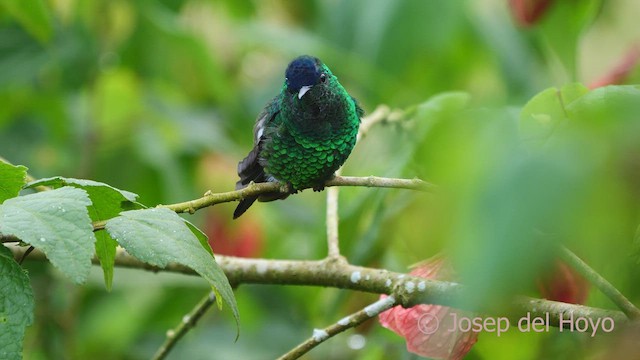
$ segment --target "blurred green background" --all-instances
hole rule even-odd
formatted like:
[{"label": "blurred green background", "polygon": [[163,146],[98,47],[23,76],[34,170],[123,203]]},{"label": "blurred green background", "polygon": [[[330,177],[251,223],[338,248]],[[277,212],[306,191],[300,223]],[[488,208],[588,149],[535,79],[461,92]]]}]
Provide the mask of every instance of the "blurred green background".
[{"label": "blurred green background", "polygon": [[[400,110],[422,103],[412,121],[378,126],[356,147],[342,174],[358,176],[420,177],[446,188],[442,198],[396,190],[347,188],[341,190],[341,249],[351,263],[400,271],[445,249],[451,252],[464,280],[476,291],[478,302],[499,304],[504,293],[517,292],[536,296],[535,280],[540,269],[551,262],[532,227],[555,234],[638,304],[640,272],[629,254],[638,215],[638,175],[637,96],[630,90],[622,91],[620,106],[598,105],[599,92],[574,107],[572,115],[594,114],[587,126],[566,130],[548,150],[536,154],[537,142],[520,142],[518,132],[527,128],[528,115],[554,110],[555,94],[537,97],[541,111],[529,100],[544,89],[573,82],[593,85],[606,78],[640,41],[637,19],[640,5],[636,0],[552,0],[540,18],[523,25],[514,1],[500,0],[299,1],[115,0],[0,0],[0,156],[29,167],[33,177],[65,176],[98,180],[139,194],[146,205],[165,204],[234,189],[236,164],[251,149],[253,122],[264,104],[279,91],[287,62],[303,53],[320,57],[369,114],[381,103]],[[25,359],[145,359],[155,352],[167,330],[175,325],[208,290],[199,278],[116,269],[112,293],[106,293],[98,266],[87,286],[72,286],[47,264],[26,263],[36,292],[36,323],[27,331]],[[311,334],[312,329],[323,327],[375,300],[376,296],[332,289],[242,285],[236,293],[241,317],[241,337],[234,343],[235,329],[229,311],[212,310],[171,352],[171,359],[265,359],[280,355]],[[189,217],[209,235],[215,253],[250,257],[314,259],[325,257],[324,195],[307,191],[283,201],[256,205],[238,221],[230,221],[235,203],[218,205]],[[468,358],[513,359],[570,358],[608,349],[613,340],[593,341],[577,334],[510,334],[499,337],[483,333]],[[307,359],[410,359],[402,339],[371,321],[311,351]],[[602,295],[592,290],[587,305],[613,307]],[[638,84],[640,72],[631,65],[623,81]],[[563,89],[569,97],[588,92],[586,88]]]}]

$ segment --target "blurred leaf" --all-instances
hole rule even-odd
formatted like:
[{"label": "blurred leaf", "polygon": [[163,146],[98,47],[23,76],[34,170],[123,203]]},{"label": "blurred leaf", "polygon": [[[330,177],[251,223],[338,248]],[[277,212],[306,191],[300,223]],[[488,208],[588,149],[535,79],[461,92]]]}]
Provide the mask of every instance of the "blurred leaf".
[{"label": "blurred leaf", "polygon": [[95,83],[92,108],[100,134],[107,142],[112,142],[122,138],[130,132],[133,124],[140,118],[139,114],[142,109],[142,96],[139,82],[135,74],[127,69],[120,68],[101,73]]},{"label": "blurred leaf", "polygon": [[107,221],[106,228],[113,238],[131,254],[143,261],[155,266],[164,267],[171,262],[178,263],[190,267],[206,279],[217,293],[218,304],[219,308],[224,300],[231,309],[237,322],[240,321],[234,295],[230,285],[224,273],[217,264],[209,250],[205,250],[199,236],[195,235],[184,220],[171,210],[161,208],[121,212],[120,216]]},{"label": "blurred leaf", "polygon": [[[578,99],[567,107],[567,112],[570,117],[576,121],[601,127],[606,127],[612,130],[620,129],[619,125],[627,125],[634,122],[638,124],[639,120],[637,114],[640,109],[640,85],[613,85],[595,89]],[[612,117],[617,121],[611,121]]]},{"label": "blurred leaf", "polygon": [[0,207],[0,228],[3,234],[16,236],[25,242],[44,252],[51,263],[76,283],[83,283],[87,277],[91,267],[91,261],[94,251],[95,236],[87,208],[92,203],[84,190],[68,187],[64,187],[59,189],[22,196],[6,200]]},{"label": "blurred leaf", "polygon": [[579,182],[559,163],[548,159],[523,156],[515,156],[513,160],[498,168],[486,185],[478,188],[476,198],[464,199],[463,214],[456,223],[458,227],[456,248],[462,275],[473,295],[470,299],[474,305],[489,306],[495,309],[508,306],[508,300],[516,293],[525,293],[531,289],[538,271],[550,261],[551,248],[540,231],[555,233],[567,223],[573,208],[572,204]]},{"label": "blurred leaf", "polygon": [[640,264],[640,225],[636,230],[633,243],[632,254],[637,264]]},{"label": "blurred leaf", "polygon": [[566,85],[559,89],[555,88],[546,89],[535,96],[524,106],[520,114],[520,130],[522,139],[536,149],[543,146],[547,139],[562,122],[567,119],[566,107],[579,97],[589,92],[588,88],[581,84],[574,83]]},{"label": "blurred leaf", "polygon": [[17,1],[13,0],[0,0],[0,8],[3,8],[18,20],[24,28],[41,42],[47,42],[51,37],[53,29],[48,8],[44,0],[21,0]]},{"label": "blurred leaf", "polygon": [[559,59],[566,69],[569,81],[575,81],[577,76],[576,71],[577,64],[576,61],[578,39],[584,30],[594,19],[600,8],[602,0],[565,0],[561,1],[555,1],[547,15],[540,23],[539,34]]},{"label": "blurred leaf", "polygon": [[22,355],[23,341],[26,328],[33,323],[34,315],[34,297],[29,279],[25,271],[16,263],[10,250],[5,247],[0,245],[0,288],[0,358],[9,360],[12,359],[22,359]]},{"label": "blurred leaf", "polygon": [[429,171],[424,169],[427,164],[423,155],[425,152],[434,151],[426,148],[431,146],[431,140],[425,141],[425,137],[430,138],[430,134],[433,128],[440,128],[442,122],[446,122],[468,107],[470,97],[468,94],[460,92],[452,92],[435,95],[423,103],[417,106],[413,121],[414,125],[410,130],[415,137],[413,150],[413,164],[420,177],[424,179],[430,178]]},{"label": "blurred leaf", "polygon": [[16,166],[0,161],[0,203],[7,199],[18,196],[19,193],[25,183],[27,168],[23,166]]}]

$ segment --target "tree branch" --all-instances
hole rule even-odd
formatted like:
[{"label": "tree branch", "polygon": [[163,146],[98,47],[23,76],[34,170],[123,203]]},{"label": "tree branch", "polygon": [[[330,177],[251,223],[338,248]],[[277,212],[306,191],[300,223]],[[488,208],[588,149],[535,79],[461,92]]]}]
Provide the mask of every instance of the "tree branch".
[{"label": "tree branch", "polygon": [[373,126],[377,124],[394,123],[410,119],[415,112],[418,106],[413,106],[404,110],[395,109],[395,110],[390,109],[387,105],[379,105],[372,113],[362,119],[358,135],[358,140],[364,137]]},{"label": "tree branch", "polygon": [[[251,183],[245,188],[233,191],[220,193],[215,193],[207,192],[203,197],[189,201],[170,205],[160,205],[179,213],[193,213],[199,209],[222,203],[234,201],[238,201],[247,197],[273,192],[290,193],[287,184],[268,182],[270,183]],[[336,176],[325,183],[325,187],[346,186],[378,187],[383,188],[397,188],[415,190],[428,192],[433,190],[436,186],[419,179],[407,179],[385,178],[373,176],[361,177]]]},{"label": "tree branch", "polygon": [[340,333],[357,326],[368,320],[393,307],[398,305],[394,297],[390,296],[379,300],[361,310],[343,318],[336,323],[329,326],[324,329],[314,329],[312,336],[279,358],[278,360],[290,360],[297,359],[326,340]]},{"label": "tree branch", "polygon": [[340,257],[339,238],[339,226],[338,207],[339,187],[332,187],[327,190],[326,219],[328,254],[328,258],[336,258]]},{"label": "tree branch", "polygon": [[[312,261],[290,260],[274,260],[241,258],[217,255],[216,260],[233,286],[244,284],[269,284],[318,286],[340,288],[380,294],[392,294],[400,305],[408,307],[423,303],[459,307],[459,299],[463,291],[463,286],[456,283],[432,280],[386,270],[355,266],[336,259],[329,259]],[[613,319],[617,327],[630,321],[623,312],[519,296],[513,300],[510,308],[503,314],[491,314],[506,316],[514,319],[529,315],[533,317],[544,317],[549,314],[550,326],[558,326],[561,319],[567,320],[568,316],[575,321],[581,318],[594,319],[609,317]],[[115,259],[115,265],[122,267],[144,269],[156,272],[165,271],[193,275],[198,275],[195,271],[182,265],[170,263],[163,269],[149,265],[129,255],[123,249],[118,248]],[[46,260],[45,254],[36,248],[25,261]],[[8,245],[17,260],[27,249],[15,245]],[[93,264],[99,265],[98,258],[93,258]],[[463,310],[478,311],[472,308],[463,308]]]},{"label": "tree branch", "polygon": [[558,256],[584,277],[604,294],[631,319],[640,319],[640,310],[632,303],[616,288],[608,281],[570,250],[560,244],[557,248]]},{"label": "tree branch", "polygon": [[195,326],[197,322],[216,301],[216,297],[214,292],[211,292],[204,296],[201,300],[192,310],[190,313],[184,316],[179,324],[174,328],[167,331],[166,337],[165,341],[154,355],[152,359],[155,360],[159,360],[164,359],[180,339],[191,329]]}]

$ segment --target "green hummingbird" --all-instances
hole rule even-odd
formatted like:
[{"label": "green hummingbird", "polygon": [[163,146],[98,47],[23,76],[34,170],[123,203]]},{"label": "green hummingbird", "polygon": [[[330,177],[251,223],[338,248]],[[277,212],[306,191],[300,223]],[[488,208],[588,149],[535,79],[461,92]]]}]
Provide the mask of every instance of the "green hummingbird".
[{"label": "green hummingbird", "polygon": [[[292,193],[311,187],[316,191],[323,191],[325,181],[333,177],[335,172],[346,160],[355,145],[361,117],[365,114],[354,98],[350,96],[327,66],[315,57],[304,55],[293,59],[285,71],[285,80],[280,93],[269,102],[258,116],[254,129],[254,147],[238,165],[238,174],[240,178],[236,184],[236,189],[243,189],[252,182],[283,182],[288,184]],[[286,198],[289,194],[275,193],[249,197],[242,199],[234,212],[234,219],[242,215],[256,200],[269,201]]]}]

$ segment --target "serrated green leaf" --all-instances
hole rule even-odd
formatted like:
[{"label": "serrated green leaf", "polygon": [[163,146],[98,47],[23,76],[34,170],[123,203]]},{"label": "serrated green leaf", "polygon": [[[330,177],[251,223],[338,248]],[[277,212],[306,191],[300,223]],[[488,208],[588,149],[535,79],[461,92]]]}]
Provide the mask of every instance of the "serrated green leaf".
[{"label": "serrated green leaf", "polygon": [[134,205],[138,195],[130,192],[118,189],[107,184],[90,180],[59,177],[54,177],[37,180],[28,184],[24,188],[32,188],[38,186],[48,186],[54,188],[59,188],[65,186],[71,186],[85,190],[91,200],[94,211],[91,215],[93,221],[105,220],[109,218],[117,216],[123,210],[130,209],[132,202]]},{"label": "serrated green leaf", "polygon": [[27,168],[23,166],[16,166],[0,161],[0,203],[9,198],[17,197],[24,184],[26,176]]},{"label": "serrated green leaf", "polygon": [[49,40],[53,29],[51,19],[46,5],[43,0],[22,0],[18,1],[12,0],[0,0],[0,8],[4,9],[19,21],[22,26],[32,35],[40,41],[45,42]]},{"label": "serrated green leaf", "polygon": [[7,235],[13,235],[25,242],[43,251],[51,263],[76,283],[82,283],[87,277],[91,267],[91,259],[93,255],[95,239],[92,223],[86,207],[92,204],[85,190],[69,187],[64,187],[59,189],[22,196],[6,200],[0,207],[0,233]]},{"label": "serrated green leaf", "polygon": [[[94,221],[101,221],[117,216],[121,211],[144,208],[144,206],[136,202],[138,195],[130,192],[118,189],[107,184],[90,180],[59,177],[52,177],[31,182],[26,187],[46,186],[57,188],[64,186],[70,186],[80,188],[86,191],[91,199],[92,205],[88,208],[90,217]],[[96,254],[103,270],[106,289],[110,290],[112,285],[114,262],[117,243],[109,237],[108,233],[104,231],[100,231],[96,233]]]},{"label": "serrated green leaf", "polygon": [[0,358],[5,359],[21,359],[22,355],[23,341],[26,328],[33,323],[34,313],[34,301],[32,289],[27,275],[23,269],[16,263],[10,251],[4,246],[0,245],[0,288]]},{"label": "serrated green leaf", "polygon": [[117,242],[133,256],[155,266],[163,267],[172,262],[190,267],[207,280],[219,296],[231,308],[237,323],[239,319],[234,295],[230,285],[224,273],[217,264],[213,256],[202,245],[198,236],[194,234],[187,223],[173,211],[163,208],[155,208],[122,212],[118,217],[108,220],[106,224],[106,229]]},{"label": "serrated green leaf", "polygon": [[590,91],[582,84],[575,83],[566,85],[559,89],[554,87],[544,90],[532,98],[523,108],[520,115],[519,126],[522,140],[532,147],[537,148],[543,145],[561,123],[567,119],[567,112],[566,107],[574,101]]},{"label": "serrated green leaf", "polygon": [[112,289],[113,277],[117,244],[117,243],[106,231],[102,230],[95,233],[96,239],[96,254],[103,270],[103,277],[105,282],[105,286],[108,292]]},{"label": "serrated green leaf", "polygon": [[182,219],[188,227],[196,237],[199,241],[203,247],[208,252],[213,256],[214,255],[210,245],[208,241],[208,236],[198,228],[190,222],[186,220]]}]

